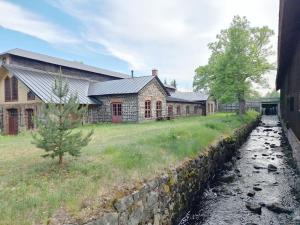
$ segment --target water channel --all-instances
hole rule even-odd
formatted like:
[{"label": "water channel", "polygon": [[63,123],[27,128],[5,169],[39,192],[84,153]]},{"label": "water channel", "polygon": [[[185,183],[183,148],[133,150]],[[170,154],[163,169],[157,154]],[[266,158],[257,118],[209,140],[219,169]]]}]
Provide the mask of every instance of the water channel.
[{"label": "water channel", "polygon": [[300,187],[299,176],[296,171],[291,155],[291,151],[282,133],[282,129],[277,116],[263,116],[260,124],[250,135],[247,141],[237,152],[237,154],[232,161],[225,164],[225,169],[220,171],[213,182],[193,205],[186,215],[181,219],[179,225],[198,225],[202,224],[207,225],[256,225],[296,225],[300,224]]}]

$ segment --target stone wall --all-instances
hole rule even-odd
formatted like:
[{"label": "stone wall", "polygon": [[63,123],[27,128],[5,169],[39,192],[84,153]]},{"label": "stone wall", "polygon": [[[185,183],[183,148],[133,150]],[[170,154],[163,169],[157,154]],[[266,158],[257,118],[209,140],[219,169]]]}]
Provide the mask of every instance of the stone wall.
[{"label": "stone wall", "polygon": [[87,225],[137,225],[141,224],[150,225],[163,225],[176,224],[178,218],[185,214],[186,210],[196,199],[203,191],[207,185],[214,177],[217,170],[234,155],[236,150],[242,145],[253,128],[255,128],[259,120],[245,126],[238,130],[230,137],[224,138],[214,145],[209,147],[206,151],[197,157],[184,162],[179,166],[160,176],[144,184],[141,188],[126,196],[117,199],[112,202],[113,209],[109,212],[107,211],[97,218],[85,223]]},{"label": "stone wall", "polygon": [[122,121],[125,122],[133,122],[138,121],[138,101],[137,94],[130,94],[128,95],[117,95],[109,96],[97,97],[97,99],[101,101],[102,105],[98,107],[92,106],[90,106],[89,115],[89,121],[92,122],[111,122],[112,120],[112,113],[111,104],[114,103],[122,103]]},{"label": "stone wall", "polygon": [[32,109],[35,117],[40,115],[40,111],[41,103],[26,103],[28,104],[22,103],[24,104],[8,104],[0,106],[1,110],[2,123],[3,123],[2,128],[2,130],[0,130],[0,133],[7,134],[8,134],[9,125],[8,124],[8,119],[9,117],[7,109],[17,109],[18,117],[18,131],[21,132],[27,129],[27,121],[28,123],[26,111],[28,109]]}]

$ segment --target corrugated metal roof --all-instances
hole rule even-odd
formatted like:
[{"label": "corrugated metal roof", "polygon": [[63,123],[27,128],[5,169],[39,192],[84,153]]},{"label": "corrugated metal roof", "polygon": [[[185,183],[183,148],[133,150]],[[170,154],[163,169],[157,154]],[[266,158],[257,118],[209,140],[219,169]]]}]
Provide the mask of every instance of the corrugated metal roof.
[{"label": "corrugated metal roof", "polygon": [[[37,70],[21,67],[9,65],[3,65],[9,72],[13,76],[15,76],[21,81],[40,98],[43,102],[48,103],[52,102],[59,103],[59,100],[55,94],[54,96],[52,89],[55,82],[55,78],[59,75],[43,71]],[[78,98],[80,104],[97,104],[98,102],[88,96],[88,92],[90,81],[85,79],[80,79],[69,77],[62,77],[68,82],[69,88],[69,94],[67,98],[72,94],[77,94]]]},{"label": "corrugated metal roof", "polygon": [[137,93],[152,80],[156,77],[153,76],[145,76],[141,77],[136,77],[127,79],[115,80],[103,82],[91,83],[88,93],[88,96],[99,96],[104,95],[125,94],[132,94]]},{"label": "corrugated metal roof", "polygon": [[25,50],[16,48],[3,53],[1,55],[9,54],[23,57],[31,59],[49,63],[53,64],[81,70],[105,75],[114,77],[123,78],[129,78],[129,75],[121,73],[103,69],[92,66],[86,65],[82,63],[62,59],[50,56]]},{"label": "corrugated metal roof", "polygon": [[209,96],[201,92],[179,92],[177,91],[173,93],[171,92],[170,94],[172,95],[167,97],[167,101],[174,102],[194,102],[205,101],[207,100]]}]

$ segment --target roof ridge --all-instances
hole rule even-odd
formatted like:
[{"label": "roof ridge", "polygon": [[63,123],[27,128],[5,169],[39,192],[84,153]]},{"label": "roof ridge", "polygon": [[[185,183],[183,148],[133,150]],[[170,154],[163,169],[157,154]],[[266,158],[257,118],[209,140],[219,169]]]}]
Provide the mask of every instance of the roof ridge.
[{"label": "roof ridge", "polygon": [[40,61],[45,62],[56,65],[59,65],[75,69],[84,71],[88,71],[94,73],[102,74],[106,76],[125,78],[129,77],[129,75],[124,73],[114,71],[82,63],[79,62],[75,60],[69,60],[58,57],[36,52],[19,48],[15,48],[2,53],[0,53],[0,55],[9,54],[27,58]]},{"label": "roof ridge", "polygon": [[41,70],[33,68],[26,67],[18,65],[9,64],[5,64],[2,66],[7,67],[9,67],[21,69],[29,71],[37,72],[41,72],[47,74],[49,74],[55,76],[60,76],[64,77],[69,78],[80,80],[84,80],[92,82],[99,82],[101,81],[86,78],[82,77],[81,79],[81,77],[77,77],[70,75],[63,74]]}]

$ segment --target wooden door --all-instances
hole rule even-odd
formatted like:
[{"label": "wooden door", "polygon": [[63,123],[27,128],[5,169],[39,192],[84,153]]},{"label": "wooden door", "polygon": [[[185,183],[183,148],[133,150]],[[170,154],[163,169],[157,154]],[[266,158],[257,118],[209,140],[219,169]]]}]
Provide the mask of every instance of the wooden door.
[{"label": "wooden door", "polygon": [[8,112],[8,134],[10,135],[14,135],[18,134],[18,110],[16,109],[9,109]]},{"label": "wooden door", "polygon": [[112,122],[114,123],[118,123],[122,122],[122,103],[112,103]]},{"label": "wooden door", "polygon": [[29,130],[34,129],[34,123],[33,119],[34,113],[33,109],[26,109],[26,115],[27,129]]}]

